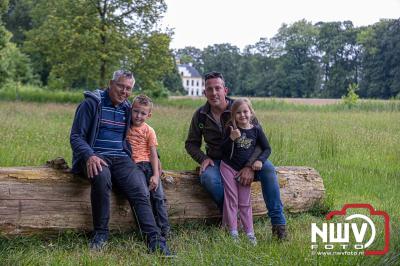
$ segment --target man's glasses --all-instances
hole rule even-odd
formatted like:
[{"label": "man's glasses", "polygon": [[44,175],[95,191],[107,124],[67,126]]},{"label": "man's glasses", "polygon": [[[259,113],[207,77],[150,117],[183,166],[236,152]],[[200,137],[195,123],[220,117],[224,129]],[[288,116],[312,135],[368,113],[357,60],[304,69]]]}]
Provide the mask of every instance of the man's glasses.
[{"label": "man's glasses", "polygon": [[132,87],[127,86],[123,86],[125,85],[120,83],[115,82],[116,87],[121,91],[125,91],[124,90],[129,93],[133,92],[132,91]]},{"label": "man's glasses", "polygon": [[219,78],[223,80],[224,82],[224,79],[222,73],[213,71],[213,72],[206,73],[204,76],[205,81],[209,80],[207,79]]}]

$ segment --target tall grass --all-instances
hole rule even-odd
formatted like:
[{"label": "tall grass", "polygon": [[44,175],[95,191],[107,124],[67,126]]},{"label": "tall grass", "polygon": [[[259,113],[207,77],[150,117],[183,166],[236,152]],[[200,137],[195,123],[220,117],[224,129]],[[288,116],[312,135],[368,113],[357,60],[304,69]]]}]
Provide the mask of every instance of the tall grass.
[{"label": "tall grass", "polygon": [[[315,168],[323,178],[333,209],[339,209],[346,203],[370,203],[377,209],[387,211],[391,218],[391,240],[390,253],[383,256],[320,256],[310,254],[310,226],[312,222],[321,222],[325,220],[317,211],[295,215],[287,215],[290,237],[290,242],[280,243],[271,240],[269,220],[265,218],[256,221],[255,230],[259,244],[252,248],[243,237],[238,245],[233,243],[225,232],[217,227],[195,223],[175,227],[170,243],[179,256],[173,260],[166,260],[159,256],[148,255],[137,233],[117,233],[112,236],[110,245],[104,252],[93,254],[87,250],[87,236],[69,232],[53,237],[36,237],[0,238],[0,264],[11,265],[125,265],[129,264],[146,265],[174,264],[179,265],[365,265],[392,265],[399,264],[400,245],[399,234],[400,204],[398,200],[400,173],[400,111],[386,107],[376,112],[350,109],[330,110],[328,106],[297,109],[285,104],[274,109],[256,101],[255,110],[270,140],[273,151],[271,159],[275,165],[303,165]],[[65,157],[70,163],[69,131],[76,105],[0,102],[0,166],[40,165],[57,156]],[[166,100],[157,105],[149,122],[157,132],[162,163],[165,169],[193,169],[196,165],[184,151],[184,143],[191,116],[202,101]],[[384,240],[380,236],[379,244]]]},{"label": "tall grass", "polygon": [[[400,100],[390,99],[392,100],[359,100],[356,104],[347,105],[342,101],[336,104],[322,105],[317,105],[297,104],[285,102],[284,100],[272,98],[254,98],[252,102],[254,106],[257,110],[301,111],[313,111],[326,112],[341,111],[345,112],[352,111],[370,111],[374,112],[379,111],[384,111],[395,112],[400,111]],[[38,103],[79,103],[83,98],[83,91],[60,91],[48,90],[44,88],[30,85],[24,85],[17,89],[16,89],[14,84],[9,84],[3,88],[0,88],[0,100],[7,101],[40,102]],[[155,99],[157,104],[163,106],[182,108],[196,108],[201,105],[205,100],[201,97],[197,99],[191,98],[170,99],[166,98]],[[129,98],[133,99],[136,94],[142,93],[139,91],[134,91],[133,95]]]},{"label": "tall grass", "polygon": [[14,85],[9,85],[4,87],[0,89],[0,100],[11,101],[36,102],[43,103],[53,102],[54,103],[77,103],[83,100],[83,96],[82,91],[61,91],[47,90],[40,87],[28,85],[21,86],[19,89],[16,89]]},{"label": "tall grass", "polygon": [[[253,107],[257,110],[294,111],[328,112],[340,112],[359,111],[382,112],[395,112],[400,111],[400,100],[390,99],[392,100],[361,100],[353,105],[347,105],[342,102],[336,104],[320,105],[296,104],[287,102],[282,99],[268,98],[255,98],[251,99]],[[162,106],[171,106],[179,108],[197,108],[204,103],[204,98],[199,97],[198,99],[189,98],[167,99],[160,99],[155,102]]]}]

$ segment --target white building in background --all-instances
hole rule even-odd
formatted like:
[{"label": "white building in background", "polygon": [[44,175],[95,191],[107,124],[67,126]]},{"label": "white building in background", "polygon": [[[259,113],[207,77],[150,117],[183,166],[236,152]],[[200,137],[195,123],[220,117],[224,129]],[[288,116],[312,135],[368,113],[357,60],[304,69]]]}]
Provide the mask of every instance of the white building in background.
[{"label": "white building in background", "polygon": [[193,67],[191,63],[187,64],[178,64],[178,70],[180,74],[182,81],[184,89],[188,92],[187,96],[201,96],[203,95],[204,87],[204,81],[202,77],[198,71]]}]

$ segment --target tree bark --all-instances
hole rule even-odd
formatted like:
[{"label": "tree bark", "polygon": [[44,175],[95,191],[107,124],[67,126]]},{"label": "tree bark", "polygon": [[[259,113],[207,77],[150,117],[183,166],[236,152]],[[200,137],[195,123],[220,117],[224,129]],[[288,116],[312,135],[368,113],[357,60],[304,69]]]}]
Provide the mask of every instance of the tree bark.
[{"label": "tree bark", "polygon": [[[90,185],[87,179],[70,174],[67,170],[59,170],[48,167],[12,167],[0,168],[0,234],[8,235],[17,234],[30,234],[36,232],[55,232],[70,229],[81,231],[88,231],[92,229],[92,222],[90,196]],[[170,222],[174,224],[180,223],[190,220],[207,220],[221,216],[212,200],[199,183],[197,174],[193,171],[164,171],[162,182],[167,200],[167,205]],[[306,167],[277,167],[281,197],[286,211],[295,213],[309,210],[323,199],[325,190],[322,179],[314,169]],[[130,230],[136,227],[129,204],[118,192],[114,191],[111,197],[111,216],[109,224],[110,229],[123,231]],[[261,190],[260,182],[252,182],[252,203],[254,216],[262,216],[267,213]]]}]

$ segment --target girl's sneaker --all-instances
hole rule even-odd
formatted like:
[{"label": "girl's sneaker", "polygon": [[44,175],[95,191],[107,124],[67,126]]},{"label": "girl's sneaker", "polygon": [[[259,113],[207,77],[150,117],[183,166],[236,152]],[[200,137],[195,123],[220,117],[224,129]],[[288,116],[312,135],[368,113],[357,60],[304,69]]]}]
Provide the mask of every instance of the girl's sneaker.
[{"label": "girl's sneaker", "polygon": [[231,233],[230,234],[234,242],[237,243],[239,242],[239,237],[238,232],[237,230],[233,230],[229,232]]},{"label": "girl's sneaker", "polygon": [[257,245],[257,241],[255,236],[253,235],[255,234],[248,234],[247,236],[249,241],[251,245],[255,246]]}]

